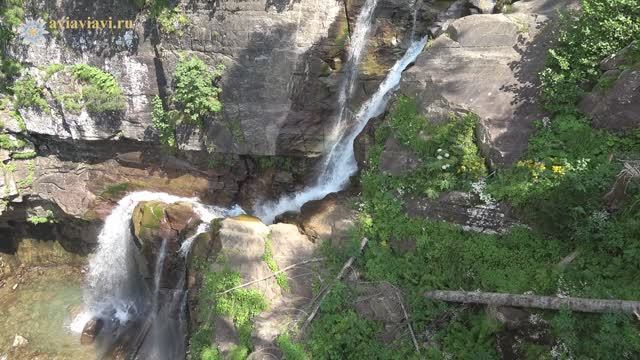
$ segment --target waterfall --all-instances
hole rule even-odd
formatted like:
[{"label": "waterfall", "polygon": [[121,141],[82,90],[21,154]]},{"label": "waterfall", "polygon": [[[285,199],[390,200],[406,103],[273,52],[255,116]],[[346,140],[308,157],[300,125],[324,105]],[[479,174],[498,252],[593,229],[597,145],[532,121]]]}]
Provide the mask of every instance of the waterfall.
[{"label": "waterfall", "polygon": [[[134,324],[140,325],[141,317],[147,316],[147,321],[153,323],[148,338],[141,346],[141,355],[161,347],[166,349],[167,353],[160,357],[156,356],[151,358],[162,359],[173,359],[171,352],[175,354],[185,350],[177,345],[172,347],[173,351],[160,345],[158,341],[182,331],[184,324],[182,324],[185,298],[183,289],[178,289],[167,297],[160,288],[162,270],[166,256],[166,241],[163,242],[156,259],[152,293],[148,291],[136,259],[140,255],[135,245],[130,225],[133,211],[139,202],[150,201],[158,201],[166,203],[184,202],[190,204],[203,223],[198,226],[196,234],[186,240],[190,243],[183,247],[186,256],[193,241],[197,235],[208,230],[208,225],[213,219],[236,215],[244,212],[238,207],[227,209],[202,204],[195,198],[185,198],[162,193],[143,191],[131,193],[121,199],[106,220],[98,237],[98,246],[96,252],[90,257],[85,296],[86,311],[78,316],[73,328],[80,331],[88,318],[100,318],[107,322],[103,333],[111,333],[105,341],[104,348],[118,343],[120,337],[127,326]],[[172,323],[171,327],[152,322],[156,317],[163,322]],[[177,313],[180,318],[176,321],[168,321],[167,316]],[[178,286],[184,286],[184,279],[180,279]]]},{"label": "waterfall", "polygon": [[357,18],[354,32],[351,37],[347,61],[344,70],[344,78],[339,89],[338,109],[336,119],[332,132],[329,137],[330,141],[333,141],[342,133],[345,126],[345,114],[347,110],[349,100],[352,96],[357,79],[358,73],[358,68],[365,50],[372,21],[374,11],[377,5],[377,0],[367,0],[360,12]]},{"label": "waterfall", "polygon": [[350,127],[345,127],[339,136],[338,140],[332,147],[326,156],[319,176],[315,184],[291,196],[286,196],[274,202],[260,203],[255,208],[256,215],[266,223],[272,223],[276,216],[287,211],[297,210],[306,202],[320,199],[330,193],[340,191],[347,183],[349,178],[358,170],[353,147],[354,140],[364,128],[370,119],[381,114],[385,110],[390,95],[397,87],[400,81],[402,72],[412,63],[422,51],[428,40],[427,36],[419,40],[412,43],[402,58],[396,62],[376,92],[361,108],[355,117],[355,121]]}]

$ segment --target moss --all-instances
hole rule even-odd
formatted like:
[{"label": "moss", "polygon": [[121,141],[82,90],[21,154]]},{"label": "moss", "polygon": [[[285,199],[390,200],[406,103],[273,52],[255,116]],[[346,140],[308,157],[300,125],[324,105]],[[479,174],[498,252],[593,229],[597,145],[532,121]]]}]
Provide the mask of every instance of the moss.
[{"label": "moss", "polygon": [[0,135],[0,148],[7,150],[15,150],[22,149],[25,145],[26,147],[26,143],[25,141],[18,138],[12,138],[12,136],[8,134],[4,133],[3,133],[1,134]]},{"label": "moss", "polygon": [[[265,240],[264,251],[262,259],[267,265],[270,270],[275,273],[280,270],[278,265],[273,256],[273,247],[272,236],[270,232]],[[285,273],[281,273],[276,276],[276,280],[278,284],[283,290],[288,291],[291,289],[289,284],[287,275]]]},{"label": "moss", "polygon": [[120,183],[112,184],[108,186],[104,189],[100,195],[102,198],[110,200],[117,200],[121,198],[128,192],[138,189],[138,186],[129,182],[122,182]]},{"label": "moss", "polygon": [[36,157],[37,155],[37,153],[35,151],[29,150],[27,151],[26,151],[14,153],[10,156],[14,159],[19,160],[32,159]]}]

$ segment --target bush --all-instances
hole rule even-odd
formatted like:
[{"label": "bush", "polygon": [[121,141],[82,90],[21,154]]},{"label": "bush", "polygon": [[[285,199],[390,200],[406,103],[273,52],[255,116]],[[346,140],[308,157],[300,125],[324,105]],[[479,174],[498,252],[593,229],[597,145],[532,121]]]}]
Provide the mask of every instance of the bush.
[{"label": "bush", "polygon": [[175,107],[182,113],[183,117],[187,122],[202,126],[204,117],[209,114],[219,112],[222,108],[222,103],[217,99],[221,90],[217,87],[213,86],[213,82],[219,77],[225,66],[219,65],[214,72],[209,71],[207,67],[202,60],[197,57],[181,58],[176,68],[173,81],[175,90],[172,100]]},{"label": "bush", "polygon": [[31,75],[28,75],[16,81],[12,88],[12,90],[15,96],[15,101],[14,105],[18,108],[26,108],[33,107],[46,112],[50,111],[49,105],[44,96],[43,89],[37,85],[36,80]]},{"label": "bush", "polygon": [[[155,20],[163,31],[167,33],[177,33],[178,35],[182,35],[182,30],[190,24],[190,20],[179,8],[170,6],[167,0],[152,0],[150,13],[150,17]],[[136,0],[140,2],[144,0]]]},{"label": "bush", "polygon": [[581,0],[582,8],[581,13],[567,13],[563,15],[557,44],[549,52],[546,68],[541,74],[542,86],[542,98],[548,110],[555,111],[572,111],[574,105],[583,93],[583,87],[588,84],[593,85],[600,76],[599,64],[603,59],[630,44],[634,38],[640,37],[640,7],[637,0]]},{"label": "bush", "polygon": [[309,360],[310,358],[306,353],[302,344],[296,343],[287,333],[281,334],[276,338],[276,343],[282,352],[284,360]]},{"label": "bush", "polygon": [[82,94],[87,110],[94,112],[119,111],[126,109],[126,104],[122,90],[114,76],[98,68],[85,64],[77,64],[72,66],[71,71],[73,76],[77,79],[82,81],[86,84],[82,89]]},{"label": "bush", "polygon": [[176,147],[175,124],[164,110],[164,106],[162,100],[159,96],[155,96],[152,102],[152,124],[159,132],[160,139],[162,143],[173,149]]}]

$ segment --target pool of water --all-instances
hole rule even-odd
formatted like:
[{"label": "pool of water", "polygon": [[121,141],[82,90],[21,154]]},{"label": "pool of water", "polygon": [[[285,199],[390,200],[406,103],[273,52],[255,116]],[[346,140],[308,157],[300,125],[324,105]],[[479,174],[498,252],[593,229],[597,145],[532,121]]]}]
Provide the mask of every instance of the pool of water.
[{"label": "pool of water", "polygon": [[[70,326],[73,319],[80,312],[83,301],[82,297],[83,277],[78,268],[69,266],[57,266],[53,267],[28,269],[20,278],[21,282],[15,290],[12,289],[18,278],[9,278],[5,286],[0,289],[0,308],[2,312],[0,319],[0,359],[7,355],[7,360],[31,359],[36,358],[43,360],[55,359],[76,360],[90,360],[96,358],[93,346],[80,345],[80,334],[71,331]],[[12,344],[16,333],[29,341],[27,345],[14,348]]]}]

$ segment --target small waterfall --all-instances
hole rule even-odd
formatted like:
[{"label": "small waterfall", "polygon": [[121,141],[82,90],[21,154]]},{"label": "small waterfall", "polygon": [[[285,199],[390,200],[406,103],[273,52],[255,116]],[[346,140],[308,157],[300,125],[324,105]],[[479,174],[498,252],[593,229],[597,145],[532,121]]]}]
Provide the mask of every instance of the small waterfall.
[{"label": "small waterfall", "polygon": [[364,128],[370,119],[381,114],[385,109],[390,95],[397,87],[401,79],[402,72],[412,63],[422,51],[428,40],[427,35],[420,40],[413,42],[403,57],[394,64],[384,81],[380,85],[377,91],[361,108],[355,118],[355,123],[345,128],[325,158],[320,176],[315,184],[292,196],[286,196],[275,202],[261,203],[257,205],[255,211],[256,215],[266,223],[272,223],[276,216],[287,211],[297,210],[306,202],[320,199],[330,193],[340,191],[347,183],[349,178],[358,170],[353,147],[354,140]]},{"label": "small waterfall", "polygon": [[[184,334],[183,315],[185,298],[183,289],[177,289],[168,295],[161,288],[161,277],[167,253],[164,239],[156,258],[152,294],[147,288],[140,270],[137,265],[138,250],[135,245],[130,225],[133,211],[139,202],[156,201],[167,203],[185,202],[190,204],[203,223],[199,225],[196,233],[182,244],[186,255],[196,236],[208,230],[208,225],[213,219],[236,215],[244,212],[238,207],[227,209],[202,204],[195,198],[185,198],[162,193],[142,191],[129,194],[122,199],[107,218],[98,238],[98,248],[89,260],[89,269],[85,294],[86,313],[78,315],[77,319],[84,319],[82,327],[88,318],[99,318],[107,322],[102,332],[109,334],[102,347],[107,349],[120,342],[129,335],[124,334],[127,327],[134,326],[140,327],[141,323],[150,324],[148,337],[141,335],[140,358],[173,359],[175,354],[184,353],[184,344],[173,344],[177,339],[168,342],[168,346],[161,346],[160,341],[171,340],[172,336]],[[180,278],[178,287],[184,287],[184,279]],[[163,324],[154,323],[155,318],[160,319]],[[164,353],[158,353],[156,349],[164,349]],[[82,331],[79,325],[73,328]],[[157,354],[150,357],[145,357],[151,353]],[[177,313],[178,319],[174,320]]]},{"label": "small waterfall", "polygon": [[333,141],[342,133],[345,126],[345,114],[347,111],[348,103],[353,93],[358,75],[358,69],[362,56],[365,51],[374,11],[377,5],[377,0],[367,0],[360,12],[357,18],[354,32],[351,37],[347,61],[344,70],[345,76],[343,80],[339,91],[338,110],[335,123],[329,141]]}]

